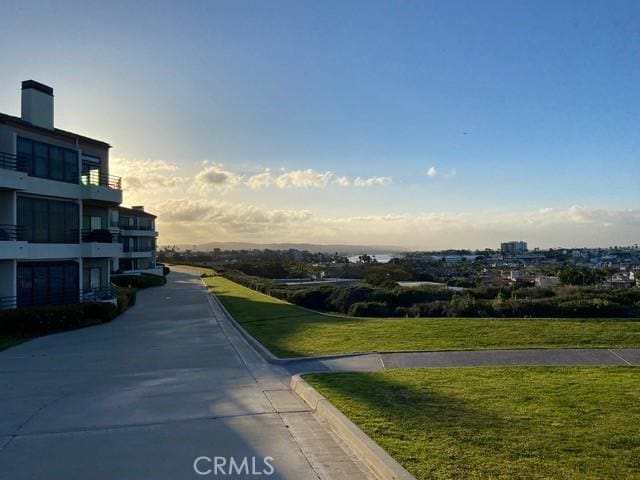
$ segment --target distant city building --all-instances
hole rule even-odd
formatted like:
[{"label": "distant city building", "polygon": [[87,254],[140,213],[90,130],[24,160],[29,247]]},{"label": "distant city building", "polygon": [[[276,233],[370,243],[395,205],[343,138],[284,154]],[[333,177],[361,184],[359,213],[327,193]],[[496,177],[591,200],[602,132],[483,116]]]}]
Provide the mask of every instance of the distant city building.
[{"label": "distant city building", "polygon": [[539,275],[535,276],[535,286],[545,288],[555,286],[560,284],[560,280],[558,276]]},{"label": "distant city building", "polygon": [[502,255],[508,256],[512,256],[523,255],[527,252],[527,242],[523,241],[510,241],[501,243],[501,248],[500,248]]}]

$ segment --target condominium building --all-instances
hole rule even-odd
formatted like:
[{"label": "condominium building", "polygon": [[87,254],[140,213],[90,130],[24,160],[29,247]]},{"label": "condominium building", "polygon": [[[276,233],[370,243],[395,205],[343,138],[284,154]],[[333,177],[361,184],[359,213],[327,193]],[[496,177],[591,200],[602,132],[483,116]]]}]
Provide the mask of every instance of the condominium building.
[{"label": "condominium building", "polygon": [[527,251],[527,241],[510,241],[501,243],[501,253],[506,256],[511,256],[524,255]]},{"label": "condominium building", "polygon": [[158,235],[155,229],[155,222],[156,216],[144,211],[144,206],[135,206],[131,208],[119,207],[118,212],[119,220],[118,224],[120,231],[120,240],[123,246],[122,254],[117,268],[120,273],[148,273],[162,275],[163,271],[162,266],[156,266],[156,239]]},{"label": "condominium building", "polygon": [[54,124],[54,97],[52,88],[31,80],[22,82],[21,117],[0,114],[0,307],[10,308],[36,305],[108,300],[114,298],[109,288],[111,271],[117,270],[123,247],[118,238],[118,207],[122,200],[121,180],[109,174],[109,143],[56,128]]}]

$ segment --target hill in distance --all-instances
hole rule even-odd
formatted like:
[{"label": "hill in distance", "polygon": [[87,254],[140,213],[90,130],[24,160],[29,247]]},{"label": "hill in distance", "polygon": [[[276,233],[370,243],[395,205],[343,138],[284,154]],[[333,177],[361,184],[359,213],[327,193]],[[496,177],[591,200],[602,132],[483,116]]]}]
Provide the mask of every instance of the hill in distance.
[{"label": "hill in distance", "polygon": [[263,244],[259,243],[239,242],[210,242],[205,244],[193,245],[177,245],[182,250],[188,249],[202,251],[211,251],[218,247],[221,250],[251,250],[255,249],[260,250],[268,249],[273,250],[286,250],[293,249],[303,251],[329,253],[333,253],[337,252],[343,255],[358,255],[364,253],[372,254],[393,253],[406,252],[405,248],[387,245],[356,245],[334,244],[286,243],[267,243]]}]

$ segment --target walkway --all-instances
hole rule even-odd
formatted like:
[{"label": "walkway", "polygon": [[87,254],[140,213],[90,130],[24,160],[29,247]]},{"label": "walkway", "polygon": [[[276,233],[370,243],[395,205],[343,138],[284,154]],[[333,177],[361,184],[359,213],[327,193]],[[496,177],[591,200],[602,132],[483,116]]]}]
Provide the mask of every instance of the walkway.
[{"label": "walkway", "polygon": [[482,350],[396,353],[352,355],[322,358],[291,359],[282,365],[290,374],[335,371],[376,371],[393,368],[463,367],[474,366],[528,366],[535,365],[558,366],[603,365],[640,366],[640,349],[606,349],[531,349],[509,350]]},{"label": "walkway", "polygon": [[[193,469],[193,462],[199,456],[234,458],[240,465],[244,457],[256,457],[257,469],[267,468],[262,458],[270,456],[276,472],[268,478],[300,480],[311,479],[369,479],[364,468],[289,389],[289,374],[282,368],[265,363],[226,321],[219,322],[219,315],[197,276],[173,271],[166,286],[139,292],[136,306],[109,324],[39,338],[0,353],[0,477],[10,479],[95,479],[142,480],[216,478],[223,475],[198,476]],[[225,478],[252,478],[256,476],[240,474]],[[204,472],[208,466],[206,460],[198,464]]]}]

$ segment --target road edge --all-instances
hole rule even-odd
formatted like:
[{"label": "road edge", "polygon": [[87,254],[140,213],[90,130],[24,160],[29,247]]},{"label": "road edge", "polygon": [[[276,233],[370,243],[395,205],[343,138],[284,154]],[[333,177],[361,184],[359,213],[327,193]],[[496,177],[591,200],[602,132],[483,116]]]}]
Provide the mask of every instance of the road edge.
[{"label": "road edge", "polygon": [[364,464],[371,469],[376,476],[382,480],[417,480],[412,475],[329,401],[303,379],[301,375],[296,374],[291,377],[290,386],[293,391],[310,407],[313,412],[323,418],[329,425],[332,431],[351,449]]}]

